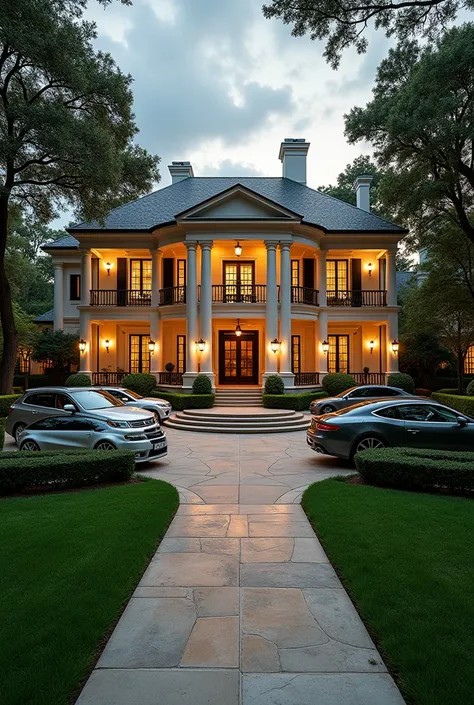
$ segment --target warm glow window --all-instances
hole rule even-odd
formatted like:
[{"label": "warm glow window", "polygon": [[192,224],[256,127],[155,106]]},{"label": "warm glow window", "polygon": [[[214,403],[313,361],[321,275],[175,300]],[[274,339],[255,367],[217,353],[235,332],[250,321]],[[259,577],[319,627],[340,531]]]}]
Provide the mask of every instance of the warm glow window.
[{"label": "warm glow window", "polygon": [[150,339],[149,335],[130,335],[129,363],[130,373],[150,373],[150,360],[149,343]]},{"label": "warm glow window", "polygon": [[471,346],[468,350],[465,359],[465,363],[464,370],[465,374],[474,375],[474,346]]},{"label": "warm glow window", "polygon": [[348,290],[348,264],[347,260],[327,260],[326,283],[327,291],[336,293]]},{"label": "warm glow window", "polygon": [[131,284],[130,287],[133,291],[152,291],[152,260],[131,260],[130,273]]},{"label": "warm glow window", "polygon": [[300,285],[299,260],[291,260],[291,286],[294,287],[299,287]]},{"label": "warm glow window", "polygon": [[295,375],[301,372],[301,337],[298,335],[291,335],[291,355],[292,371]]},{"label": "warm glow window", "polygon": [[186,335],[177,335],[177,373],[184,373],[186,370]]},{"label": "warm glow window", "polygon": [[329,335],[328,338],[329,345],[328,362],[328,372],[333,373],[349,373],[349,335]]}]

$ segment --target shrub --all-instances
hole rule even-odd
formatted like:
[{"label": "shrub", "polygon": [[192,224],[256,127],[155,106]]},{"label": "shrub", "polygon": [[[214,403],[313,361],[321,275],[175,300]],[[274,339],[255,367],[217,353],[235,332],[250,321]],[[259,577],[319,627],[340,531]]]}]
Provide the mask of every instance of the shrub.
[{"label": "shrub", "polygon": [[153,375],[145,373],[133,373],[125,376],[122,383],[122,386],[142,396],[149,396],[156,385],[156,381]]},{"label": "shrub", "polygon": [[105,482],[120,481],[130,478],[135,468],[135,461],[133,451],[114,451],[72,450],[70,451],[21,451],[17,453],[6,453],[0,454],[0,492],[5,493],[21,492],[29,487],[56,489],[78,487]]},{"label": "shrub", "polygon": [[91,386],[91,379],[87,374],[83,373],[76,373],[71,375],[66,379],[65,385],[69,387],[86,387]]},{"label": "shrub", "polygon": [[263,394],[263,405],[265,408],[278,409],[286,409],[298,411],[302,411],[309,410],[310,402],[316,399],[322,398],[328,395],[324,392],[304,392],[306,393],[294,394]]},{"label": "shrub", "polygon": [[16,400],[22,396],[21,394],[12,394],[10,395],[4,395],[0,396],[0,418],[8,416],[8,411],[10,407]]},{"label": "shrub", "polygon": [[211,380],[207,375],[203,374],[198,374],[196,378],[194,379],[192,387],[192,391],[193,395],[207,395],[212,393],[212,384]]},{"label": "shrub", "polygon": [[4,419],[0,418],[0,451],[2,451],[4,444],[5,431],[4,424]]},{"label": "shrub", "polygon": [[171,362],[169,362],[165,364],[165,371],[169,372],[170,373],[174,371],[175,365]]},{"label": "shrub", "polygon": [[364,480],[376,485],[414,490],[447,489],[452,493],[474,490],[474,452],[461,452],[408,448],[386,448],[367,450],[356,454],[355,461],[357,469]]},{"label": "shrub", "polygon": [[474,396],[474,380],[471,380],[468,385],[466,390],[466,394],[469,396]]},{"label": "shrub", "polygon": [[282,378],[278,374],[274,374],[268,376],[265,381],[264,394],[275,395],[283,394],[284,390],[284,383]]},{"label": "shrub", "polygon": [[437,392],[432,394],[432,399],[452,408],[467,416],[474,417],[474,396],[463,396],[451,394],[444,394]]},{"label": "shrub", "polygon": [[330,396],[334,396],[347,390],[348,389],[357,385],[356,381],[351,375],[342,373],[330,373],[325,375],[322,381],[322,385],[324,389]]},{"label": "shrub", "polygon": [[215,394],[188,394],[164,392],[160,390],[154,390],[151,395],[168,401],[171,403],[173,410],[180,411],[188,409],[210,408],[214,406]]},{"label": "shrub", "polygon": [[415,384],[413,379],[410,374],[397,372],[398,373],[391,373],[388,378],[387,383],[388,386],[398,387],[411,394],[415,394]]}]

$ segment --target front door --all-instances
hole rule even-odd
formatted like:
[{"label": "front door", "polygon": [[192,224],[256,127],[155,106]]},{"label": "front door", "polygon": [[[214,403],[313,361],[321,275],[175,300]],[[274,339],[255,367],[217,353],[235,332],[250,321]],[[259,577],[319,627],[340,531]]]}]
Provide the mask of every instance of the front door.
[{"label": "front door", "polygon": [[328,364],[328,372],[333,373],[349,373],[349,335],[329,335],[328,338],[329,345]]},{"label": "front door", "polygon": [[242,332],[241,336],[236,336],[234,331],[219,331],[219,383],[225,385],[247,385],[258,384],[258,331],[252,331]]},{"label": "front door", "polygon": [[129,369],[130,373],[150,373],[150,360],[149,343],[150,339],[149,335],[130,335],[129,362]]},{"label": "front door", "polygon": [[224,269],[223,273],[224,285],[224,292],[223,301],[226,303],[242,303],[240,302],[252,303],[255,297],[254,284],[254,262],[233,261],[235,262],[224,262]]}]

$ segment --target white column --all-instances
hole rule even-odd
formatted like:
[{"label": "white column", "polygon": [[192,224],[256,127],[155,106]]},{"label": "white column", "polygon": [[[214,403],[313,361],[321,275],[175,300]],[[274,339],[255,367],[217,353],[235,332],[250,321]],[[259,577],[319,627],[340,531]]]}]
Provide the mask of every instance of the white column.
[{"label": "white column", "polygon": [[201,253],[201,275],[200,318],[200,337],[205,341],[206,345],[205,349],[201,354],[200,360],[201,366],[201,372],[210,377],[214,387],[214,381],[212,361],[212,282],[211,259],[212,241],[200,241]]},{"label": "white column", "polygon": [[187,321],[186,334],[186,344],[187,348],[186,357],[186,372],[183,376],[183,387],[191,387],[197,372],[197,361],[196,342],[198,339],[198,323],[197,300],[197,280],[196,243],[185,243],[187,248],[187,277],[186,300],[186,317]]},{"label": "white column", "polygon": [[318,340],[316,341],[317,349],[317,355],[319,358],[319,363],[320,381],[322,380],[322,376],[328,372],[328,363],[327,354],[323,352],[322,345],[323,341],[328,341],[328,315],[326,311],[322,311],[319,313],[318,330]]},{"label": "white column", "polygon": [[386,257],[387,265],[387,306],[397,306],[397,294],[396,271],[396,251],[387,251]]},{"label": "white column", "polygon": [[319,291],[318,299],[320,307],[326,307],[327,303],[326,276],[326,260],[327,252],[320,250],[317,261],[317,268],[318,276],[317,287]]},{"label": "white column", "polygon": [[91,272],[91,255],[90,250],[82,251],[81,264],[81,306],[88,306],[89,304],[92,277]]},{"label": "white column", "polygon": [[277,292],[276,269],[276,255],[277,241],[273,242],[266,242],[267,254],[266,303],[266,323],[265,344],[266,360],[264,377],[277,372],[277,354],[272,352],[270,344],[272,340],[278,337],[278,307]]},{"label": "white column", "polygon": [[389,313],[386,327],[387,335],[386,344],[387,366],[386,364],[387,375],[393,372],[398,372],[398,354],[392,352],[392,341],[398,340],[398,313]]},{"label": "white column", "polygon": [[162,371],[162,335],[161,320],[158,312],[152,312],[150,316],[150,339],[155,342],[155,349],[153,355],[151,355],[150,364],[151,374],[157,376],[158,373]]},{"label": "white column", "polygon": [[291,368],[291,271],[290,254],[291,242],[280,242],[280,325],[281,343],[280,374],[284,381],[286,387],[294,387],[294,375]]},{"label": "white column", "polygon": [[161,273],[162,255],[162,251],[158,249],[151,251],[152,259],[152,286],[151,303],[152,307],[157,307],[159,304],[159,291],[161,287]]},{"label": "white column", "polygon": [[88,374],[92,373],[91,364],[92,332],[89,311],[80,310],[80,338],[86,341],[85,353],[80,353],[80,366],[79,364],[80,371]]},{"label": "white column", "polygon": [[63,263],[55,263],[54,266],[54,330],[62,330],[64,326],[63,320],[64,304],[64,282]]}]

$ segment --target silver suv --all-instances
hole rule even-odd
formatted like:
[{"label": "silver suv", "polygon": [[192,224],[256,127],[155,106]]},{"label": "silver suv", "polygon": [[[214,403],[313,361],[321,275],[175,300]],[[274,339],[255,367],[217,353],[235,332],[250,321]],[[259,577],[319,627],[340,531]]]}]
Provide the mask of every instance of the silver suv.
[{"label": "silver suv", "polygon": [[171,404],[166,400],[156,397],[144,397],[130,390],[123,387],[100,387],[96,388],[107,392],[124,403],[124,404],[147,410],[158,414],[160,418],[160,421],[165,421],[170,415],[172,408]]}]

